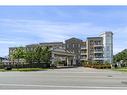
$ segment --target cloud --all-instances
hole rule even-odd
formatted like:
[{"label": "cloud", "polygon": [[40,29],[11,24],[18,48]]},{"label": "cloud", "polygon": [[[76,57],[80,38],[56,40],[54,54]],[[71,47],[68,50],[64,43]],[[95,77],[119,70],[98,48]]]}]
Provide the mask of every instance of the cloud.
[{"label": "cloud", "polygon": [[15,42],[11,41],[0,41],[0,44],[17,44]]},{"label": "cloud", "polygon": [[[127,27],[114,28],[113,26],[112,28],[106,27],[98,26],[93,23],[89,22],[68,22],[61,22],[45,21],[37,20],[13,19],[0,19],[0,23],[1,27],[3,26],[2,30],[7,32],[0,32],[0,45],[4,44],[8,44],[7,45],[5,48],[7,52],[9,46],[19,46],[34,43],[46,42],[55,41],[63,41],[71,37],[76,37],[81,39],[85,41],[86,37],[93,36],[99,36],[100,33],[109,30],[114,32],[114,54],[115,54],[125,48],[125,45],[127,45],[126,41],[123,39],[126,39],[127,31]],[[0,50],[0,55],[3,55],[1,51]],[[4,47],[0,47],[1,50]],[[119,42],[122,41],[122,43]],[[122,30],[122,34],[121,32]],[[6,52],[5,54],[7,54]]]}]

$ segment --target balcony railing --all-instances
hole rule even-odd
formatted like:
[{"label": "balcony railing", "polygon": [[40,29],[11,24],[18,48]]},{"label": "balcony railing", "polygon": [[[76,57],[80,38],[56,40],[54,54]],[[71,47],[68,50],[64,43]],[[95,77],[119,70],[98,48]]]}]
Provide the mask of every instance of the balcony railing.
[{"label": "balcony railing", "polygon": [[87,60],[87,57],[81,57],[80,60]]},{"label": "balcony railing", "polygon": [[88,49],[84,46],[81,46],[81,49]]},{"label": "balcony railing", "polygon": [[81,55],[87,55],[87,53],[83,52],[81,52]]},{"label": "balcony railing", "polygon": [[94,50],[94,53],[103,53],[103,50]]},{"label": "balcony railing", "polygon": [[101,44],[94,44],[94,47],[103,47],[103,45]]},{"label": "balcony railing", "polygon": [[104,60],[104,58],[100,57],[96,58],[93,58],[93,60]]}]

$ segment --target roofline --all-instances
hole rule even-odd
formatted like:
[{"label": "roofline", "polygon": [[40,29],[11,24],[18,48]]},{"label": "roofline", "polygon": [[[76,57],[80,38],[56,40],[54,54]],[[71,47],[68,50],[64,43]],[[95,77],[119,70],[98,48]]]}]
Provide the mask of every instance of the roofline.
[{"label": "roofline", "polygon": [[78,38],[73,37],[71,38],[70,38],[64,41],[67,41],[71,39],[76,39],[82,41],[84,41]]},{"label": "roofline", "polygon": [[105,34],[110,33],[113,35],[113,32],[111,31],[106,31],[102,33],[99,34],[101,35]]},{"label": "roofline", "polygon": [[63,42],[44,42],[42,43],[38,43],[41,44],[55,44],[62,43],[63,45]]},{"label": "roofline", "polygon": [[87,39],[91,39],[100,38],[104,38],[102,37],[87,37]]}]

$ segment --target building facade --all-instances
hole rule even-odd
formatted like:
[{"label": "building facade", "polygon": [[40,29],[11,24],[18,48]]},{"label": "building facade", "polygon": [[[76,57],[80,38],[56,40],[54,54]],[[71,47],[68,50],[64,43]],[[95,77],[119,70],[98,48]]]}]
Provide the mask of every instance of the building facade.
[{"label": "building facade", "polygon": [[104,61],[103,56],[103,38],[101,37],[91,37],[87,38],[87,56],[88,54],[87,60],[90,61],[96,61],[100,63],[103,63],[103,59]]},{"label": "building facade", "polygon": [[39,45],[43,46],[47,46],[51,48],[58,48],[65,49],[64,43],[62,42],[49,42],[45,43],[40,43]]},{"label": "building facade", "polygon": [[63,63],[65,64],[60,64],[66,66],[71,66],[76,64],[75,61],[75,56],[74,52],[70,51],[69,52],[66,48],[65,50],[65,44],[62,42],[50,42],[48,43],[40,43],[41,46],[46,46],[50,47],[51,53],[52,53],[51,58],[51,64],[54,64],[58,61]]},{"label": "building facade", "polygon": [[[26,45],[25,47],[18,47],[21,48],[26,51],[31,50],[32,50],[37,46],[45,46],[49,47],[52,53],[52,59],[51,57],[52,64],[57,60],[64,61],[65,63],[65,65],[80,65],[81,62],[90,62],[95,61],[99,63],[105,63],[107,61],[108,63],[112,63],[113,53],[113,33],[111,32],[105,32],[101,34],[97,37],[87,37],[86,41],[83,41],[77,38],[72,38],[65,40],[65,43],[61,42],[51,42],[35,44]],[[17,47],[12,47],[10,48],[9,49],[9,57],[11,57],[11,53],[14,52]]]},{"label": "building facade", "polygon": [[81,43],[81,52],[80,56],[81,54],[80,62],[84,62],[88,60],[88,54],[87,49],[87,45],[86,41],[85,41]]},{"label": "building facade", "polygon": [[80,63],[81,55],[80,57],[81,53],[81,48],[82,40],[75,38],[71,38],[67,40],[65,40],[65,48],[67,51],[74,52],[76,60],[76,64],[79,65]]},{"label": "building facade", "polygon": [[[14,60],[11,56],[12,52],[13,54],[17,48],[19,48],[25,51],[30,51],[34,50],[37,46],[48,47],[49,47],[49,48],[51,52],[51,59],[49,59],[51,62],[51,64],[54,64],[58,61],[63,63],[65,64],[60,64],[66,66],[71,66],[76,64],[75,59],[75,54],[72,52],[65,49],[65,44],[62,42],[48,42],[46,43],[32,44],[27,45],[24,47],[10,47],[9,50],[9,58],[12,63],[13,61],[13,64],[17,63],[17,59]],[[21,63],[25,62],[25,60],[23,59],[21,59],[20,62]]]},{"label": "building facade", "polygon": [[105,32],[99,35],[101,36],[98,37],[88,37],[85,42],[84,40],[81,47],[81,62],[88,61],[86,62],[90,61],[89,62],[95,61],[99,63],[106,63],[104,62],[112,63],[113,55],[113,33],[111,32]]},{"label": "building facade", "polygon": [[113,33],[111,32],[105,32],[101,34],[100,33],[100,37],[103,37],[103,41],[104,51],[103,57],[104,55],[104,60],[110,62],[108,63],[112,63],[113,53]]}]

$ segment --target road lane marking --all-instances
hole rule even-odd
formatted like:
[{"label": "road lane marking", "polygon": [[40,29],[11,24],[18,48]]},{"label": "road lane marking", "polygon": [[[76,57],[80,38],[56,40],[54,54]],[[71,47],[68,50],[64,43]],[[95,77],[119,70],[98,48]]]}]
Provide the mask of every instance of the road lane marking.
[{"label": "road lane marking", "polygon": [[56,88],[73,88],[77,89],[75,88],[80,89],[86,89],[84,88],[89,89],[127,89],[127,87],[101,87],[97,86],[99,87],[95,86],[65,86],[51,85],[33,85],[19,84],[0,84],[0,86],[9,86],[22,87],[41,87],[45,88],[43,87]]}]

